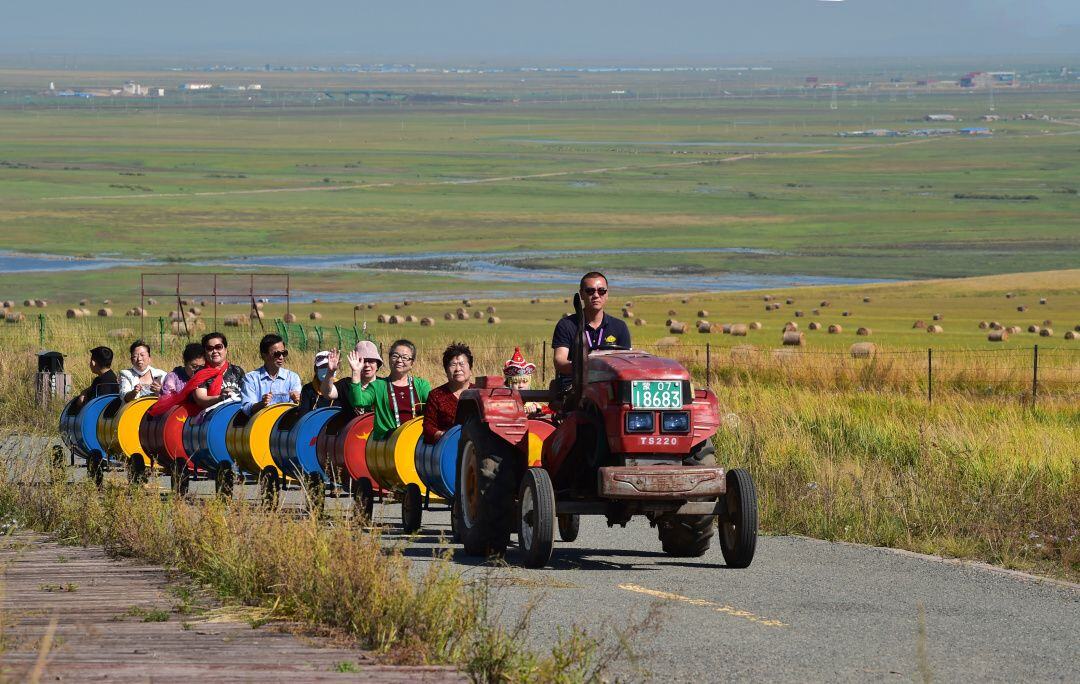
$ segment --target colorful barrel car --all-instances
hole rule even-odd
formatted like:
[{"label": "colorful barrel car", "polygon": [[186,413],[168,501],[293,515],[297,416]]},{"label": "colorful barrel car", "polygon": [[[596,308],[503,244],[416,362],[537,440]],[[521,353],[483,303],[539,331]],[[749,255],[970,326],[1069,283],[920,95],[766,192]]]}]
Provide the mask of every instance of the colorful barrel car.
[{"label": "colorful barrel car", "polygon": [[229,401],[218,404],[203,411],[194,418],[186,422],[183,431],[183,441],[185,449],[198,466],[214,475],[216,491],[227,494],[231,493],[234,482],[233,460],[227,444],[227,434],[232,421],[241,410],[241,403],[237,401]]},{"label": "colorful barrel car", "polygon": [[290,410],[279,419],[272,430],[270,439],[271,451],[278,466],[286,473],[304,481],[311,485],[321,487],[330,481],[319,460],[316,447],[317,438],[327,424],[336,416],[342,413],[342,409],[338,407],[315,409],[301,414],[298,409]]},{"label": "colorful barrel car", "polygon": [[139,429],[140,440],[146,454],[169,473],[172,479],[172,487],[178,493],[183,494],[187,492],[189,482],[195,474],[195,464],[189,457],[183,443],[183,428],[189,418],[188,409],[183,405],[175,405],[159,416],[154,416],[147,413],[141,422]]},{"label": "colorful barrel car", "polygon": [[100,485],[103,479],[105,460],[105,450],[98,437],[98,420],[102,413],[118,395],[108,394],[89,399],[80,409],[77,399],[73,399],[62,412],[60,425],[62,439],[75,455],[86,459],[89,476]]},{"label": "colorful barrel car", "polygon": [[238,413],[230,424],[227,439],[230,450],[241,471],[257,476],[261,486],[279,489],[284,482],[285,473],[278,465],[272,455],[271,442],[274,428],[278,421],[296,405],[291,403],[281,403],[268,406],[250,416],[242,412]]},{"label": "colorful barrel car", "polygon": [[376,483],[368,466],[367,455],[368,440],[374,425],[374,413],[367,413],[358,416],[348,411],[342,411],[328,421],[316,441],[316,451],[321,467],[338,482],[349,486],[354,499],[354,511],[367,520],[371,520],[375,495],[384,496],[389,493]]},{"label": "colorful barrel car", "polygon": [[366,450],[367,464],[376,484],[400,497],[402,505],[402,518],[404,530],[409,533],[419,531],[424,501],[432,499],[427,487],[421,480],[416,467],[416,449],[422,435],[422,416],[407,421],[394,430],[386,440],[368,441]]},{"label": "colorful barrel car", "polygon": [[153,467],[153,462],[142,445],[140,437],[140,426],[148,410],[157,401],[157,397],[143,397],[125,403],[118,395],[105,409],[101,414],[98,421],[98,435],[107,457],[111,463],[119,463],[127,468],[129,479],[134,482],[146,481],[149,469]]},{"label": "colorful barrel car", "polygon": [[449,500],[453,497],[456,489],[456,464],[461,432],[461,425],[454,425],[434,444],[427,444],[422,441],[418,442],[415,456],[416,468],[423,483],[434,493],[441,498]]}]

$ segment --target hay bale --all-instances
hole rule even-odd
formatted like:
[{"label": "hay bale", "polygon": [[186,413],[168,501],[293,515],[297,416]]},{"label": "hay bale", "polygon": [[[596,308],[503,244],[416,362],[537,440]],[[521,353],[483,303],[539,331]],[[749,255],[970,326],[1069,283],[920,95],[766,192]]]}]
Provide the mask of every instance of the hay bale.
[{"label": "hay bale", "polygon": [[1002,342],[1007,341],[1009,335],[1008,331],[1004,330],[991,330],[988,335],[988,341],[993,342]]},{"label": "hay bale", "polygon": [[629,309],[624,307],[621,311],[622,318],[630,319],[634,318],[634,313]]},{"label": "hay bale", "polygon": [[1020,312],[1025,312],[1027,308],[1027,307],[1022,305],[1017,307],[1017,311]]},{"label": "hay bale", "polygon": [[1045,298],[1040,298],[1039,300],[1039,304],[1042,305],[1046,305],[1047,303],[1047,299]]},{"label": "hay bale", "polygon": [[363,305],[359,304],[355,304],[353,310],[356,311],[360,311],[364,308]]},{"label": "hay bale", "polygon": [[927,327],[927,333],[934,334],[938,334],[943,333],[943,327],[939,325],[931,325]]},{"label": "hay bale", "polygon": [[856,332],[856,335],[861,336],[870,336],[872,333],[872,329],[865,327],[859,327]]},{"label": "hay bale", "polygon": [[809,330],[815,331],[820,330],[821,326],[822,325],[818,322],[814,321],[808,325]]},{"label": "hay bale", "polygon": [[412,301],[407,299],[405,300],[403,300],[402,304],[407,307],[412,305]]},{"label": "hay bale", "polygon": [[[257,310],[262,311],[264,308],[264,304],[265,304],[263,300],[257,300],[253,308]],[[205,302],[202,306],[206,306]]]},{"label": "hay bale", "polygon": [[468,316],[468,312],[465,308],[461,307],[460,307],[458,308],[457,308],[455,313],[460,317],[463,315]]},{"label": "hay bale", "polygon": [[252,309],[248,314],[249,317],[254,320],[262,320],[265,318],[265,314],[262,310],[258,309]]},{"label": "hay bale", "polygon": [[10,300],[4,300],[2,303],[2,308],[7,308],[9,309],[14,307],[14,301]]},{"label": "hay bale", "polygon": [[763,301],[768,302],[772,301],[774,296],[770,295],[764,295],[763,297]]},{"label": "hay bale", "polygon": [[737,362],[755,360],[760,354],[758,349],[752,345],[745,344],[741,345],[737,345],[732,347],[730,351],[732,361]]},{"label": "hay bale", "polygon": [[173,334],[180,336],[187,334],[196,334],[206,329],[206,324],[201,320],[193,320],[188,322],[186,328],[183,321],[175,321],[170,324],[170,328]]},{"label": "hay bale", "polygon": [[466,307],[471,307],[471,300],[467,299],[462,299],[462,304]]},{"label": "hay bale", "polygon": [[677,319],[672,318],[668,318],[665,322],[665,326],[670,326]]},{"label": "hay bale", "polygon": [[738,323],[740,324],[730,324],[725,332],[727,332],[733,336],[737,336],[744,337],[748,335],[748,329],[746,324]]},{"label": "hay bale", "polygon": [[298,319],[296,315],[292,313],[286,313],[284,317],[284,323],[295,323]]},{"label": "hay bale", "polygon": [[782,338],[782,342],[784,346],[804,346],[805,337],[804,333],[792,330],[784,332]]},{"label": "hay bale", "polygon": [[985,330],[989,327],[989,323],[986,321],[980,321],[978,325],[979,329]]},{"label": "hay bale", "polygon": [[866,342],[857,342],[859,343],[852,344],[849,349],[850,356],[854,358],[869,358],[875,355],[877,348],[874,343]]},{"label": "hay bale", "polygon": [[405,316],[404,322],[409,323],[417,323],[418,321],[418,317],[414,315],[410,314]]},{"label": "hay bale", "polygon": [[820,306],[821,308],[825,308],[831,306],[831,302],[827,300],[824,300],[820,302]]},{"label": "hay bale", "polygon": [[678,321],[672,321],[669,326],[669,332],[673,334],[684,334],[686,331],[686,324]]},{"label": "hay bale", "polygon": [[469,319],[469,315],[465,312],[461,312],[456,315],[456,316],[458,320],[467,320]]},{"label": "hay bale", "polygon": [[1066,340],[1075,340],[1080,339],[1080,331],[1069,331],[1065,333],[1064,338]]},{"label": "hay bale", "polygon": [[707,310],[702,309],[697,312],[697,316],[700,318],[708,318],[709,314]]},{"label": "hay bale", "polygon": [[430,327],[434,326],[435,322],[434,318],[428,317],[422,317],[419,322],[422,327]]},{"label": "hay bale", "polygon": [[1004,294],[1006,299],[1010,299],[1014,297],[1014,294],[1010,292]]},{"label": "hay bale", "polygon": [[631,308],[633,307],[633,303],[632,301],[628,301],[623,305],[627,308]]},{"label": "hay bale", "polygon": [[766,312],[770,312],[773,310],[771,304],[767,304],[763,307]]},{"label": "hay bale", "polygon": [[250,326],[250,320],[245,314],[238,314],[225,317],[224,321],[224,325],[228,327],[246,327]]},{"label": "hay bale", "polygon": [[646,326],[647,324],[646,320],[642,318],[636,318],[634,322],[635,326],[642,327]]},{"label": "hay bale", "polygon": [[102,308],[97,311],[97,315],[100,317],[111,317],[113,314],[111,308]]},{"label": "hay bale", "polygon": [[395,310],[400,310],[402,307],[402,305],[397,303],[396,303],[393,305]]},{"label": "hay bale", "polygon": [[455,314],[452,312],[447,312],[445,313],[444,314],[444,320],[450,321],[455,319]]},{"label": "hay bale", "polygon": [[834,324],[829,325],[827,330],[828,334],[839,334],[843,332],[842,325]]},{"label": "hay bale", "polygon": [[366,307],[368,310],[372,310],[375,308],[376,304],[373,302],[369,303],[367,303]]},{"label": "hay bale", "polygon": [[689,298],[685,297],[681,299],[681,303],[684,304],[688,304],[690,300]]},{"label": "hay bale", "polygon": [[391,315],[387,318],[387,324],[392,325],[399,325],[403,323],[403,317],[395,314]]},{"label": "hay bale", "polygon": [[991,321],[989,324],[990,329],[999,329],[1003,328],[1002,324],[996,321]]},{"label": "hay bale", "polygon": [[851,314],[851,312],[846,310],[844,312],[843,310],[841,315],[844,317],[849,317]]},{"label": "hay bale", "polygon": [[791,305],[795,303],[793,302],[796,301],[792,298],[788,298],[784,301],[787,305]]},{"label": "hay bale", "polygon": [[193,306],[188,309],[189,313],[190,313],[197,316],[197,315],[201,315],[202,311],[199,307],[198,307]]},{"label": "hay bale", "polygon": [[1079,332],[1080,332],[1080,325],[1078,325],[1074,327],[1074,331]]},{"label": "hay bale", "polygon": [[704,323],[708,322],[703,319],[697,319],[694,324],[695,327],[699,326]]},{"label": "hay bale", "polygon": [[798,324],[789,320],[783,327],[783,332],[798,331]]},{"label": "hay bale", "polygon": [[820,309],[816,308],[812,310],[812,314],[816,316],[820,315]]},{"label": "hay bale", "polygon": [[1053,329],[1049,327],[1043,327],[1039,332],[1040,337],[1053,337],[1054,333]]},{"label": "hay bale", "polygon": [[5,314],[5,322],[10,323],[19,323],[25,321],[25,316],[22,312],[14,311],[10,311]]},{"label": "hay bale", "polygon": [[493,305],[489,305],[485,310],[486,314],[492,315],[496,313],[496,307]]},{"label": "hay bale", "polygon": [[1006,328],[1001,328],[1011,335],[1020,333],[1023,330],[1018,326],[1010,326]]},{"label": "hay bale", "polygon": [[804,317],[805,313],[801,310],[797,310],[793,313],[795,317]]},{"label": "hay bale", "polygon": [[38,308],[45,308],[49,305],[48,304],[47,300],[43,300],[39,299],[40,300],[35,300],[34,305]]},{"label": "hay bale", "polygon": [[487,320],[487,323],[491,325],[496,325],[500,323],[502,321],[499,317],[492,315],[494,316],[489,316]]},{"label": "hay bale", "polygon": [[721,332],[724,334],[730,334],[732,329],[732,324],[728,323],[726,323],[721,326]]},{"label": "hay bale", "polygon": [[148,299],[147,300],[147,304],[153,306],[158,304],[158,301],[154,298],[150,298]]},{"label": "hay bale", "polygon": [[667,311],[667,315],[670,316],[676,316],[677,314],[676,310],[672,309],[670,309]]},{"label": "hay bale", "polygon": [[377,322],[380,324],[386,324],[388,320],[388,318],[386,314],[379,314],[377,318]]},{"label": "hay bale", "polygon": [[1050,327],[1052,327],[1053,323],[1050,319],[1047,319],[1043,321],[1043,326]]},{"label": "hay bale", "polygon": [[313,311],[309,313],[309,319],[312,320],[321,320],[322,316],[323,315],[319,312],[317,311]]},{"label": "hay bale", "polygon": [[1040,326],[1033,324],[1032,324],[1028,326],[1027,331],[1030,333],[1034,333],[1036,334],[1040,332]]},{"label": "hay bale", "polygon": [[538,298],[532,298],[530,301],[530,303],[535,305],[540,303],[540,299]]},{"label": "hay bale", "polygon": [[112,339],[124,340],[135,336],[135,331],[130,328],[115,328],[117,329],[112,329],[107,332],[107,336]]},{"label": "hay bale", "polygon": [[678,344],[678,338],[669,336],[658,339],[657,343],[656,343],[658,347],[670,346],[674,346]]},{"label": "hay bale", "polygon": [[84,317],[81,309],[76,309],[68,308],[65,314],[67,319],[72,319]]},{"label": "hay bale", "polygon": [[915,321],[912,327],[912,329],[925,329],[926,325],[924,321],[920,319]]},{"label": "hay bale", "polygon": [[776,302],[774,302],[772,306],[773,310],[779,310],[782,308],[781,307],[780,303]]},{"label": "hay bale", "polygon": [[939,313],[935,313],[932,317],[934,321],[939,321],[943,320],[943,315]]},{"label": "hay bale", "polygon": [[478,310],[473,311],[473,318],[476,319],[480,319],[484,318],[484,314],[481,310],[477,309]]},{"label": "hay bale", "polygon": [[871,302],[871,298],[869,296],[865,296],[862,298],[862,302],[865,303],[869,303]]},{"label": "hay bale", "polygon": [[23,303],[23,306],[28,308],[33,306],[34,304],[34,300],[29,299],[25,299]]},{"label": "hay bale", "polygon": [[754,321],[749,324],[749,329],[752,330],[758,330],[762,329],[762,325],[759,321]]},{"label": "hay bale", "polygon": [[708,333],[712,332],[712,326],[710,322],[706,321],[699,321],[697,325],[697,331],[700,333]]}]

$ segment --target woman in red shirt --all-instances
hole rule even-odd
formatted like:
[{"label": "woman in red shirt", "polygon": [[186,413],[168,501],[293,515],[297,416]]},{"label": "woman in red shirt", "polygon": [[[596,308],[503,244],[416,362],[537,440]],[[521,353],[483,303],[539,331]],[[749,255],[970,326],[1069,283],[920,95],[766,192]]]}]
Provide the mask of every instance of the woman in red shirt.
[{"label": "woman in red shirt", "polygon": [[473,356],[469,347],[462,343],[456,342],[449,345],[443,353],[443,364],[447,379],[446,383],[431,390],[428,396],[424,411],[423,430],[424,443],[433,444],[448,430],[455,424],[457,406],[460,395],[464,390],[472,387],[472,370]]}]

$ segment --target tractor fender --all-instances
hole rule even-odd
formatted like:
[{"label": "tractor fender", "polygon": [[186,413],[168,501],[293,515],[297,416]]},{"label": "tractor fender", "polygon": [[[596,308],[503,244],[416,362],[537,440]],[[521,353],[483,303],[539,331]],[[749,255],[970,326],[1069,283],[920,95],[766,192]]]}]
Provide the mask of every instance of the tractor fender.
[{"label": "tractor fender", "polygon": [[697,444],[712,437],[717,431],[720,425],[720,414],[717,396],[710,389],[695,389],[692,408],[693,433],[694,437],[693,443]]},{"label": "tractor fender", "polygon": [[501,387],[477,388],[465,390],[459,399],[455,423],[463,425],[470,419],[475,418],[486,425],[491,432],[512,446],[526,454],[528,449],[528,421],[527,414],[519,393],[509,388]]}]

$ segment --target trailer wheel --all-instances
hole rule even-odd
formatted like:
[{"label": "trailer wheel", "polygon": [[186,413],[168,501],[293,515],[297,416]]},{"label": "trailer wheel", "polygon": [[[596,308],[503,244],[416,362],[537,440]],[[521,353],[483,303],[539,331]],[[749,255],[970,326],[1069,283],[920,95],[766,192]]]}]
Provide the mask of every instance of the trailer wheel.
[{"label": "trailer wheel", "polygon": [[270,466],[265,466],[259,474],[258,483],[258,496],[265,507],[272,509],[277,508],[279,501],[281,485],[277,470]]},{"label": "trailer wheel", "polygon": [[61,470],[65,467],[65,457],[64,448],[60,445],[54,445],[52,452],[52,464],[53,468]]},{"label": "trailer wheel", "polygon": [[460,499],[458,529],[466,554],[472,556],[502,555],[509,544],[518,480],[515,453],[497,437],[491,435],[479,419],[472,418],[463,427],[458,459],[458,498]]},{"label": "trailer wheel", "polygon": [[223,498],[231,498],[233,494],[235,479],[234,471],[229,467],[219,467],[215,473],[215,492]]},{"label": "trailer wheel", "polygon": [[524,566],[531,568],[539,568],[545,566],[550,559],[554,544],[555,514],[555,497],[550,477],[544,468],[532,467],[527,470],[521,484],[519,495],[518,538]]},{"label": "trailer wheel", "polygon": [[369,524],[373,517],[374,495],[372,483],[368,478],[362,478],[357,480],[353,480],[351,486],[353,497],[353,511],[354,519],[361,524]]},{"label": "trailer wheel", "polygon": [[127,469],[128,483],[135,486],[146,484],[150,480],[142,454],[135,454],[128,458]]},{"label": "trailer wheel", "polygon": [[402,525],[404,533],[411,534],[421,530],[422,510],[422,497],[419,486],[414,483],[407,485],[404,492],[401,505],[402,509]]},{"label": "trailer wheel", "polygon": [[720,520],[720,544],[722,553],[727,565],[734,568],[744,568],[750,565],[756,549],[758,512],[755,487],[749,472],[742,468],[730,470],[727,475],[727,492],[724,497],[726,516]]},{"label": "trailer wheel", "polygon": [[172,461],[170,474],[171,478],[171,488],[176,495],[183,496],[188,493],[190,485],[190,477],[187,466],[187,462],[179,459],[175,459]]},{"label": "trailer wheel", "polygon": [[713,515],[696,515],[694,516],[676,516],[658,523],[658,533],[664,552],[674,557],[700,557],[709,549],[714,532]]},{"label": "trailer wheel", "polygon": [[579,534],[580,522],[580,514],[560,514],[557,518],[558,523],[559,537],[563,542],[572,542],[576,540]]},{"label": "trailer wheel", "polygon": [[90,456],[87,462],[87,466],[88,476],[99,489],[103,486],[104,472],[105,467],[104,458],[100,452],[94,451]]},{"label": "trailer wheel", "polygon": [[309,511],[321,516],[325,508],[325,486],[322,477],[316,473],[311,473],[301,477],[305,493],[305,497],[309,506]]}]

